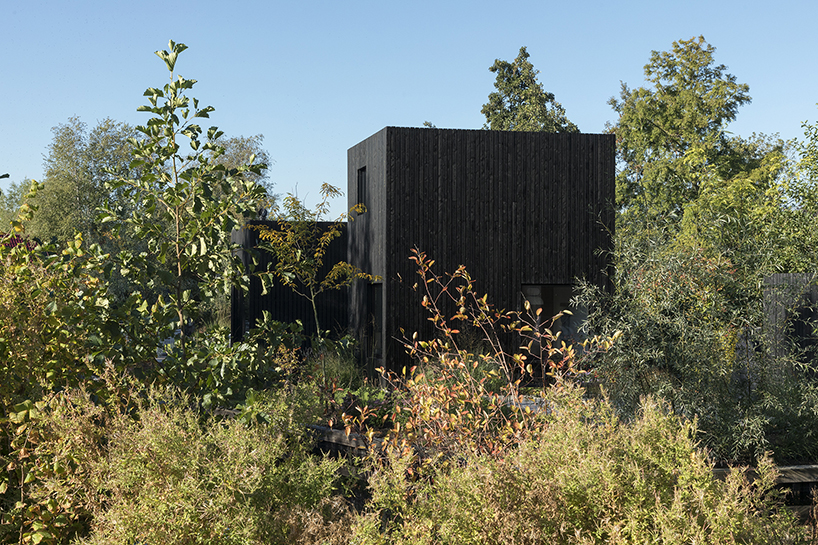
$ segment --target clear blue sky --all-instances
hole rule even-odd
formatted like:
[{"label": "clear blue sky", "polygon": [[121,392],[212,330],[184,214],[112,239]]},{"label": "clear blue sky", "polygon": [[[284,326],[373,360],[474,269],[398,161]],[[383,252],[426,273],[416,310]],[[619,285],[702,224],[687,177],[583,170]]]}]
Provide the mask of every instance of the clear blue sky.
[{"label": "clear blue sky", "polygon": [[[498,58],[511,61],[525,44],[546,90],[553,92],[582,132],[601,132],[614,115],[606,100],[618,93],[621,80],[636,88],[644,82],[642,69],[653,50],[669,50],[673,41],[703,35],[716,49],[716,60],[750,88],[753,103],[742,108],[730,130],[737,134],[778,133],[784,138],[801,137],[801,122],[818,120],[818,1],[691,0],[686,2],[585,0],[516,2],[452,1],[219,1],[177,2],[2,0],[0,45],[0,172],[12,175],[0,187],[25,178],[42,178],[42,161],[55,126],[76,115],[90,126],[107,117],[133,124],[144,123],[148,115],[137,113],[145,88],[165,84],[167,71],[153,51],[166,48],[169,38],[189,45],[177,64],[177,73],[199,81],[192,94],[216,109],[210,120],[229,136],[262,134],[271,157],[270,178],[279,193],[293,191],[313,202],[323,181],[346,187],[346,150],[385,126],[419,126],[426,120],[445,128],[480,128],[485,120],[479,111],[493,88],[494,75],[487,68]],[[346,201],[337,201],[332,213],[343,213]]]}]

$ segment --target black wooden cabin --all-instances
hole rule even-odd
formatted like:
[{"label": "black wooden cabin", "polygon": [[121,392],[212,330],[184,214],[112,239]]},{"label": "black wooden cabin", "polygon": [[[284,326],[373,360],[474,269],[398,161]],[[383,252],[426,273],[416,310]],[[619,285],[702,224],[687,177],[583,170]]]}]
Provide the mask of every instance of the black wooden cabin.
[{"label": "black wooden cabin", "polygon": [[524,296],[551,315],[566,309],[577,277],[607,286],[614,221],[615,138],[607,134],[573,134],[387,127],[348,150],[348,207],[363,203],[367,210],[348,224],[348,262],[383,279],[376,283],[359,282],[350,288],[349,328],[361,341],[363,356],[370,370],[381,365],[398,371],[408,360],[401,342],[401,327],[410,337],[414,331],[427,338],[434,334],[420,303],[421,295],[411,289],[418,276],[409,256],[415,247],[436,261],[437,272],[452,272],[463,263],[477,282],[477,290],[499,309],[522,309]]}]

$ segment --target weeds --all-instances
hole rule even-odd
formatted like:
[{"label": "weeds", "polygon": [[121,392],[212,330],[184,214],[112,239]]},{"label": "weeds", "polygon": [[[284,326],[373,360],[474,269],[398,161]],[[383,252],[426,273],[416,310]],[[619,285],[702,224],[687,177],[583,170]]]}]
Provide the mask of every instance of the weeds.
[{"label": "weeds", "polygon": [[[554,380],[573,380],[583,376],[574,346],[564,342],[548,328],[561,314],[549,320],[541,319],[541,309],[533,309],[527,303],[525,312],[496,310],[485,295],[481,296],[475,291],[473,279],[462,265],[454,274],[439,275],[433,271],[434,261],[418,250],[411,258],[417,265],[420,278],[415,288],[423,294],[422,304],[428,311],[438,336],[431,340],[419,340],[417,333],[405,341],[407,351],[418,360],[418,365],[405,371],[403,376],[386,375],[394,390],[403,392],[393,415],[395,426],[388,439],[389,447],[403,452],[411,445],[421,454],[419,460],[434,464],[458,459],[467,454],[501,456],[533,434],[539,433],[541,422],[534,413],[546,409],[521,396],[520,387],[525,377],[531,377],[537,367]],[[461,347],[461,328],[467,328],[466,341],[474,345],[474,334],[482,336],[482,352],[475,354]],[[584,343],[585,354],[607,349],[615,339],[596,338]],[[508,350],[509,345],[520,347],[516,352]]]},{"label": "weeds", "polygon": [[769,461],[759,467],[760,477],[754,487],[741,471],[733,472],[725,483],[714,479],[705,455],[695,444],[695,426],[669,414],[665,406],[649,399],[644,401],[638,418],[630,425],[620,422],[606,403],[584,400],[580,389],[568,386],[549,390],[548,403],[556,409],[536,416],[542,425],[499,457],[487,454],[463,452],[459,463],[436,467],[427,479],[412,478],[412,456],[394,452],[386,465],[369,480],[373,490],[372,512],[356,522],[356,539],[363,543],[584,543],[809,543],[806,529],[797,527],[788,513],[780,509],[776,498],[766,495],[775,473]]}]

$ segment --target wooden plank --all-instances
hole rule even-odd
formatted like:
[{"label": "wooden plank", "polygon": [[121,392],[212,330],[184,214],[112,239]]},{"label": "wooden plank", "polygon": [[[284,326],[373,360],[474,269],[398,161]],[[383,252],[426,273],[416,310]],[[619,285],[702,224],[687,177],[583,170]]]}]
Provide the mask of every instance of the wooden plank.
[{"label": "wooden plank", "polygon": [[799,466],[790,466],[778,468],[779,476],[776,480],[777,483],[818,483],[818,465],[803,465]]},{"label": "wooden plank", "polygon": [[338,445],[349,448],[365,450],[369,448],[368,440],[355,433],[351,433],[347,434],[344,430],[338,430],[323,426],[312,425],[308,428],[315,433],[317,440]]},{"label": "wooden plank", "polygon": [[[776,483],[781,484],[806,483],[818,483],[818,465],[802,465],[798,466],[784,466],[776,468],[778,475],[776,479]],[[713,475],[719,479],[724,479],[732,472],[732,468],[717,468],[713,470]],[[750,469],[750,474],[755,475],[754,471]]]}]

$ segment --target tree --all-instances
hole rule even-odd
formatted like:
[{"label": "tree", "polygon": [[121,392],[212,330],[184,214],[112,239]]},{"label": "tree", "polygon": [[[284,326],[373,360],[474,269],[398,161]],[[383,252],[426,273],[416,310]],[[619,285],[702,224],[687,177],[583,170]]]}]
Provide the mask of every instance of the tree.
[{"label": "tree", "polygon": [[[77,117],[72,117],[67,122],[52,128],[53,138],[44,162],[45,170],[44,186],[37,195],[38,212],[27,227],[30,234],[44,240],[63,242],[73,240],[76,233],[81,233],[86,242],[99,244],[107,251],[115,253],[123,249],[135,250],[128,236],[115,241],[98,220],[98,209],[110,201],[117,202],[121,196],[120,192],[109,188],[107,184],[119,177],[132,178],[138,176],[138,172],[130,171],[132,140],[139,140],[139,133],[133,126],[106,118],[89,131],[88,126]],[[267,153],[262,147],[263,135],[249,137],[220,137],[219,144],[225,152],[213,160],[229,169],[234,169],[248,161],[254,154],[259,164],[266,164],[269,159]],[[250,178],[270,192],[272,187],[267,183],[265,170],[258,174],[249,174]]]},{"label": "tree", "polygon": [[[105,212],[105,221],[117,224],[120,232],[127,226],[135,239],[145,243],[146,250],[140,253],[120,252],[120,264],[148,288],[159,291],[159,297],[151,307],[154,322],[169,328],[165,335],[172,334],[173,329],[180,331],[180,361],[185,366],[187,357],[188,326],[198,318],[202,298],[209,298],[220,292],[227,293],[233,285],[247,279],[230,243],[231,230],[241,225],[245,217],[252,217],[266,196],[265,190],[248,176],[260,177],[266,165],[255,163],[253,155],[247,158],[248,163],[229,168],[218,162],[226,150],[219,142],[224,133],[211,126],[206,132],[194,121],[208,117],[214,108],[210,106],[199,108],[198,100],[185,95],[197,82],[179,76],[174,79],[177,56],[188,47],[170,40],[169,49],[156,52],[169,70],[171,82],[160,88],[148,88],[144,94],[150,103],[137,109],[153,115],[147,124],[135,127],[141,136],[130,140],[133,158],[130,168],[138,177],[119,179],[109,184],[112,190],[122,193],[122,198]],[[184,144],[188,149],[187,153],[181,151]]]},{"label": "tree", "polygon": [[[0,325],[0,517],[0,541],[44,543],[70,540],[89,520],[83,492],[68,494],[68,501],[54,500],[55,485],[60,490],[74,475],[75,461],[59,467],[60,439],[46,433],[40,423],[52,399],[78,385],[91,395],[97,408],[109,407],[118,414],[131,415],[130,395],[123,391],[144,392],[141,385],[172,381],[180,389],[185,389],[204,405],[245,402],[247,389],[264,387],[277,380],[276,339],[265,338],[272,350],[261,349],[256,341],[230,347],[227,334],[190,335],[186,327],[201,306],[195,295],[221,291],[241,281],[243,270],[229,242],[231,231],[248,214],[253,214],[266,192],[245,174],[261,175],[263,164],[225,166],[214,162],[224,153],[218,129],[212,126],[205,134],[194,120],[208,117],[213,108],[199,108],[197,101],[184,95],[195,81],[172,77],[176,58],[186,46],[170,42],[170,51],[158,52],[171,73],[171,84],[147,90],[149,105],[139,108],[152,114],[147,124],[133,129],[139,134],[127,142],[133,159],[119,176],[108,180],[106,211],[95,225],[112,233],[115,239],[132,236],[139,246],[113,254],[102,252],[97,244],[84,244],[82,232],[66,243],[41,245],[35,249],[18,241],[35,214],[44,186],[33,181],[11,226],[17,235],[0,235],[0,310],[5,318]],[[76,174],[65,185],[100,179],[88,165],[105,165],[106,156],[90,161],[87,154],[60,153],[62,174]],[[135,287],[120,304],[111,304],[108,297],[110,272],[117,265]],[[65,129],[65,149],[86,150],[85,128],[78,122]],[[167,358],[159,364],[156,345],[181,328],[180,341],[167,348]],[[66,198],[83,199],[82,191],[67,192]],[[180,152],[183,143],[189,145],[189,153]]]},{"label": "tree", "polygon": [[655,233],[658,227],[668,238],[668,242],[706,250],[711,258],[727,258],[746,281],[747,289],[758,289],[763,276],[781,269],[787,259],[782,251],[788,244],[782,237],[780,222],[786,207],[786,145],[779,138],[753,134],[749,139],[726,133],[726,125],[735,119],[740,106],[750,102],[749,89],[714,61],[715,48],[700,37],[674,42],[670,52],[653,52],[645,70],[646,78],[654,87],[631,90],[623,84],[619,100],[612,98],[609,103],[621,115],[615,126],[609,127],[616,135],[620,171],[615,184],[619,215],[617,225],[618,236],[634,238]]},{"label": "tree", "polygon": [[564,108],[556,101],[553,93],[544,91],[542,84],[537,79],[538,72],[528,60],[529,56],[525,47],[521,47],[518,57],[511,63],[497,59],[488,70],[497,74],[494,86],[498,91],[490,93],[488,103],[484,104],[481,111],[486,117],[484,128],[494,130],[538,131],[549,132],[578,132],[578,127],[567,119]]},{"label": "tree", "polygon": [[[264,217],[274,206],[276,196],[273,191],[273,184],[269,181],[267,165],[271,162],[269,154],[263,147],[264,135],[258,134],[250,137],[241,136],[229,137],[223,136],[217,139],[217,144],[224,151],[219,155],[213,158],[215,164],[222,165],[230,171],[243,165],[256,164],[262,166],[258,174],[249,171],[245,172],[245,177],[263,188],[266,193],[266,198],[259,202],[259,209],[255,211],[257,216]],[[220,196],[217,187],[215,195]]]},{"label": "tree", "polygon": [[311,305],[319,343],[323,338],[316,302],[321,293],[347,286],[359,279],[374,281],[374,277],[343,261],[335,264],[325,276],[321,277],[320,272],[324,264],[324,258],[331,242],[341,234],[343,216],[332,222],[327,229],[322,229],[318,222],[323,221],[329,210],[329,199],[343,195],[338,188],[325,183],[321,188],[322,201],[312,210],[308,209],[298,197],[290,193],[283,200],[281,208],[275,210],[279,225],[277,229],[259,227],[261,241],[259,248],[275,256],[273,271],[263,271],[260,276],[265,286],[276,280],[291,288],[293,292],[309,301]]},{"label": "tree", "polygon": [[131,145],[129,140],[137,136],[135,129],[127,124],[106,118],[89,131],[88,126],[77,117],[72,117],[66,122],[52,128],[53,138],[44,161],[45,172],[42,189],[37,193],[36,204],[39,209],[28,226],[29,233],[43,240],[66,242],[74,239],[75,233],[81,233],[87,243],[99,243],[109,251],[118,251],[119,243],[111,245],[112,239],[97,218],[99,208],[115,196],[109,190],[105,184],[119,176],[126,177],[135,175],[129,168]]},{"label": "tree", "polygon": [[813,184],[818,183],[818,123],[811,124],[807,121],[802,124],[805,134],[805,140],[799,144],[800,167],[808,178]]},{"label": "tree", "polygon": [[[235,169],[243,165],[247,165],[253,162],[262,165],[269,165],[271,161],[268,153],[263,147],[264,136],[260,134],[248,137],[241,136],[229,137],[222,136],[218,140],[218,145],[224,149],[223,153],[215,159],[216,164],[220,164],[229,169]],[[268,171],[265,166],[258,175],[249,171],[246,178],[262,186],[270,193],[272,188],[268,180]]]},{"label": "tree", "polygon": [[[104,252],[115,255],[124,250],[137,253],[143,250],[126,229],[118,236],[114,236],[110,224],[103,224],[98,217],[100,208],[110,202],[121,201],[121,193],[110,189],[107,184],[120,176],[136,176],[130,167],[132,145],[130,140],[139,134],[129,125],[106,118],[91,129],[76,116],[66,122],[52,128],[53,138],[44,161],[45,174],[42,185],[28,201],[37,209],[26,225],[26,232],[42,241],[62,244],[71,243],[79,233],[86,245],[98,244]],[[118,303],[137,287],[120,275],[117,269],[109,284],[113,300]]]},{"label": "tree", "polygon": [[785,205],[777,217],[778,221],[774,227],[779,237],[783,264],[782,268],[788,272],[815,272],[818,268],[818,231],[815,227],[818,223],[818,123],[803,122],[802,127],[804,131],[804,139],[795,144],[798,158],[793,170],[787,178],[784,193]]},{"label": "tree", "polygon": [[651,86],[631,90],[623,84],[620,97],[609,102],[620,117],[611,130],[617,136],[618,172],[616,183],[618,211],[614,259],[613,291],[583,296],[589,308],[589,327],[598,332],[624,331],[620,342],[597,362],[596,371],[604,377],[610,393],[623,411],[635,408],[641,395],[664,396],[678,413],[699,418],[706,444],[725,459],[753,459],[776,441],[781,459],[794,452],[809,456],[813,446],[798,447],[799,440],[815,421],[793,415],[809,405],[812,394],[800,363],[766,353],[762,330],[766,319],[763,299],[764,279],[772,273],[787,270],[797,261],[792,234],[799,231],[793,217],[792,183],[786,157],[786,145],[775,136],[753,135],[747,139],[725,132],[741,105],[750,102],[749,89],[714,61],[714,48],[701,37],[674,43],[670,52],[653,52],[644,72]]},{"label": "tree", "polygon": [[[727,180],[743,175],[767,159],[758,146],[748,151],[748,142],[727,136],[726,125],[735,119],[739,107],[750,102],[749,87],[736,81],[736,77],[726,73],[726,66],[714,64],[714,48],[701,37],[674,42],[670,52],[653,51],[644,71],[651,88],[642,87],[632,90],[623,82],[619,99],[611,98],[609,103],[619,115],[618,121],[609,129],[616,134],[620,168],[617,178],[616,200],[624,219],[633,216],[645,218],[668,217],[681,218],[686,205],[700,197],[704,182],[713,178]],[[769,152],[781,153],[780,147]]]},{"label": "tree", "polygon": [[0,233],[7,232],[11,221],[15,219],[27,193],[28,193],[31,186],[31,180],[25,179],[21,182],[12,182],[6,191],[0,191]]}]

